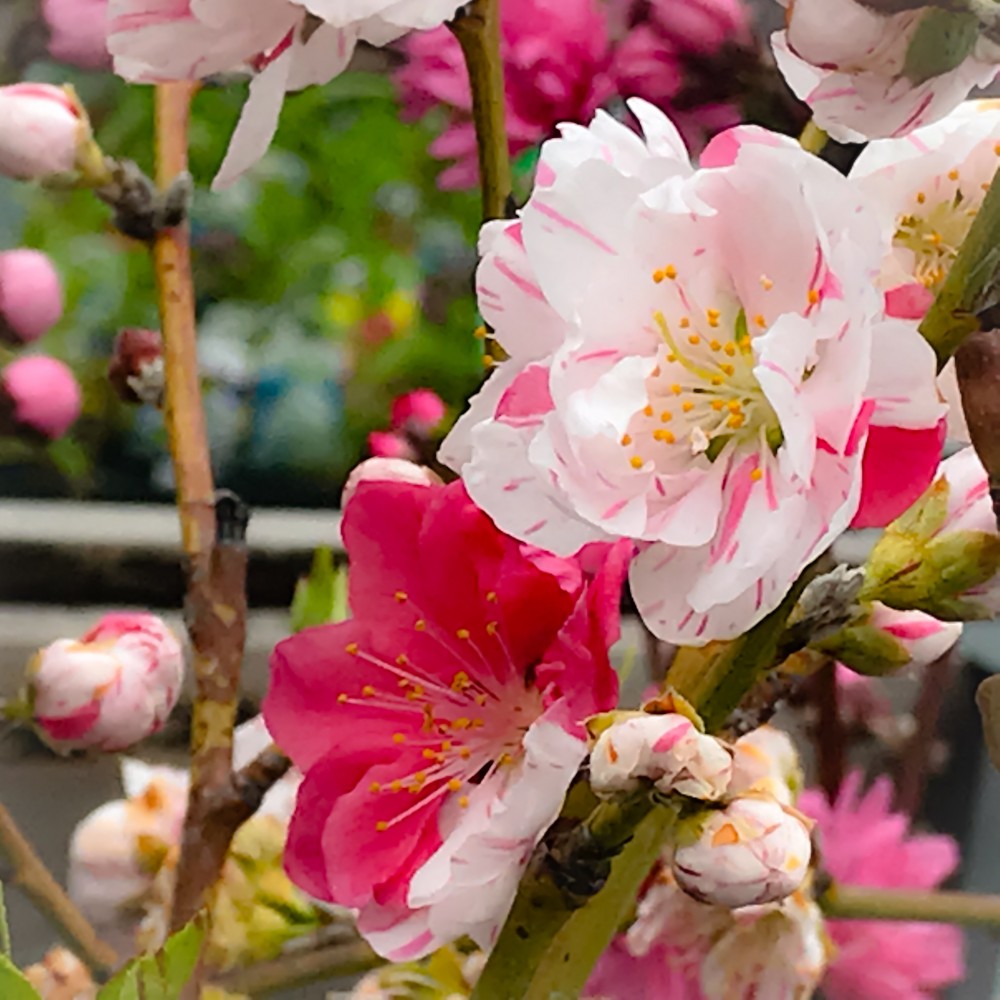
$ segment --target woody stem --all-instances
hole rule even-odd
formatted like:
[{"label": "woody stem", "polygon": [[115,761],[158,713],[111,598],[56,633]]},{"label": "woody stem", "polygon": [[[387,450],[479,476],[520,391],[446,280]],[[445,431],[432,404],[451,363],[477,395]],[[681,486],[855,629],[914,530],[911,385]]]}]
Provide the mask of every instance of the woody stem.
[{"label": "woody stem", "polygon": [[928,892],[848,886],[834,884],[821,895],[819,902],[827,917],[843,919],[863,919],[935,922],[1000,927],[1000,895],[986,895],[958,892]]}]

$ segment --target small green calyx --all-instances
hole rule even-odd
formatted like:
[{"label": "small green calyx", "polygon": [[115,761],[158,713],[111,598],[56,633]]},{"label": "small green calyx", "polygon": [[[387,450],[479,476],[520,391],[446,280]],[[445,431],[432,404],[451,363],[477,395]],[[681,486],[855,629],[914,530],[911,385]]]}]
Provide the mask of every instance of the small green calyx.
[{"label": "small green calyx", "polygon": [[930,8],[923,16],[906,52],[903,75],[914,84],[918,85],[955,69],[971,55],[979,36],[979,20],[973,13]]}]

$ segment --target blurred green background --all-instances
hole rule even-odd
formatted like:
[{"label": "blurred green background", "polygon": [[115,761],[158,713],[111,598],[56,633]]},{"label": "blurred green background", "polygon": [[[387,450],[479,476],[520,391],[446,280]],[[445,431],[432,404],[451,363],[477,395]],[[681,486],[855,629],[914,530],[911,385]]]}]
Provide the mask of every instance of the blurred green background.
[{"label": "blurred green background", "polygon": [[[335,503],[347,471],[364,455],[367,432],[387,425],[391,398],[413,387],[432,387],[457,411],[483,376],[472,289],[478,195],[443,193],[435,188],[436,164],[425,151],[433,135],[426,127],[401,123],[389,76],[380,72],[350,72],[329,85],[288,97],[276,141],[264,161],[227,192],[208,191],[245,97],[245,84],[204,89],[195,99],[191,165],[197,186],[192,225],[201,365],[207,380],[205,402],[218,481],[256,504],[327,506]],[[144,247],[120,237],[110,228],[108,210],[85,192],[58,192],[0,180],[0,250],[27,245],[50,253],[63,279],[67,307],[61,323],[34,347],[68,361],[84,387],[85,412],[67,438],[43,450],[10,440],[0,441],[0,495],[67,495],[120,500],[168,499],[172,484],[160,413],[119,403],[104,377],[114,337],[123,326],[158,328],[151,265]],[[106,152],[152,169],[152,89],[127,86],[109,74],[81,73],[53,63],[35,62],[28,69],[28,78],[75,85],[90,111],[97,137]]]}]

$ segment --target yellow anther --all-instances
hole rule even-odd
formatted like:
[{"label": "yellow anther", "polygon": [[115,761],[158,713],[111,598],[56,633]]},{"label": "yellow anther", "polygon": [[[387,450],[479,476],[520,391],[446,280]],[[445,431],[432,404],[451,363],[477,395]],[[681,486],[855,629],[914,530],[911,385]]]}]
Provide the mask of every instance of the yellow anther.
[{"label": "yellow anther", "polygon": [[713,308],[706,309],[706,315],[709,325],[714,328],[718,326],[721,315],[720,311]]},{"label": "yellow anther", "polygon": [[409,681],[404,678],[400,678],[397,682],[397,686],[402,689],[407,687],[409,685]]},{"label": "yellow anther", "polygon": [[456,637],[462,640],[468,640],[471,634],[468,629],[462,628],[456,629]]},{"label": "yellow anther", "polygon": [[686,329],[690,327],[690,319],[687,317],[682,317],[679,321],[679,328]]},{"label": "yellow anther", "polygon": [[452,750],[452,742],[448,740],[442,742],[441,746],[441,750],[445,752]]},{"label": "yellow anther", "polygon": [[665,279],[666,275],[662,269],[655,269],[652,274],[652,280],[656,283],[661,283]]},{"label": "yellow anther", "polygon": [[645,463],[643,459],[640,456],[636,455],[631,457],[630,462],[631,466],[635,469],[641,469]]},{"label": "yellow anther", "polygon": [[467,747],[462,746],[459,750],[459,754],[460,758],[466,760],[471,757],[471,750]]},{"label": "yellow anther", "polygon": [[377,832],[385,832],[388,828],[388,821],[376,821],[375,827]]},{"label": "yellow anther", "polygon": [[396,601],[402,603],[408,599],[408,595],[402,591],[396,591],[394,596]]},{"label": "yellow anther", "polygon": [[369,787],[369,791],[373,793],[377,793],[381,790],[382,786],[378,781],[372,781]]},{"label": "yellow anther", "polygon": [[711,408],[717,412],[721,412],[724,408],[725,404],[723,400],[719,399],[714,399],[711,403]]},{"label": "yellow anther", "polygon": [[406,666],[409,662],[408,656],[404,653],[402,653],[397,656],[395,661],[398,666]]},{"label": "yellow anther", "polygon": [[392,738],[393,742],[396,744],[402,744],[406,742],[406,736],[402,733],[395,733]]},{"label": "yellow anther", "polygon": [[423,771],[419,771],[414,774],[414,781],[420,784],[426,783],[427,778],[427,773]]},{"label": "yellow anther", "polygon": [[687,339],[688,339],[688,343],[694,346],[698,345],[701,341],[700,335],[696,334],[690,334]]},{"label": "yellow anther", "polygon": [[489,621],[486,626],[486,631],[488,635],[493,636],[497,635],[498,629],[498,622],[494,621]]},{"label": "yellow anther", "polygon": [[659,417],[660,421],[666,423],[671,421],[673,417],[671,411],[666,410],[661,412]]},{"label": "yellow anther", "polygon": [[487,332],[485,325],[479,325],[473,330],[474,336],[478,339],[485,339]]},{"label": "yellow anther", "polygon": [[659,365],[654,367],[651,373],[652,377],[659,377],[661,374],[661,369]]},{"label": "yellow anther", "polygon": [[392,792],[398,792],[402,790],[403,784],[401,780],[395,779],[390,783],[389,787]]},{"label": "yellow anther", "polygon": [[764,475],[763,470],[759,468],[754,468],[750,474],[750,478],[754,481],[760,481]]},{"label": "yellow anther", "polygon": [[727,405],[728,410],[732,413],[738,413],[742,411],[742,403],[738,400],[731,400]]},{"label": "yellow anther", "polygon": [[433,750],[429,748],[425,748],[422,752],[423,758],[429,760],[433,760],[437,759],[437,753]]},{"label": "yellow anther", "polygon": [[726,355],[730,357],[734,357],[737,349],[735,343],[731,342],[727,342],[724,346],[723,350]]},{"label": "yellow anther", "polygon": [[667,279],[674,280],[677,276],[677,271],[674,265],[668,264],[663,270],[663,274]]},{"label": "yellow anther", "polygon": [[465,717],[459,717],[452,722],[453,729],[460,730],[468,729],[471,724],[471,720]]},{"label": "yellow anther", "polygon": [[414,624],[414,628],[418,631],[424,631],[426,628],[426,621],[422,619],[418,619]]},{"label": "yellow anther", "polygon": [[623,447],[626,447],[632,444],[632,436],[626,433],[621,436],[620,442]]},{"label": "yellow anther", "polygon": [[[761,314],[757,313],[754,317],[754,322],[757,326],[762,328],[766,327],[767,323],[765,317]],[[728,344],[727,347],[727,353],[729,353],[728,350]]]},{"label": "yellow anther", "polygon": [[817,304],[820,300],[820,293],[815,289],[809,289],[807,296],[808,302],[812,305]]},{"label": "yellow anther", "polygon": [[658,428],[652,433],[655,440],[671,444],[675,442],[675,435],[671,432],[664,429]]},{"label": "yellow anther", "polygon": [[474,698],[475,702],[481,707],[485,706],[488,700],[486,694],[477,694]]},{"label": "yellow anther", "polygon": [[770,291],[774,284],[774,281],[767,276],[762,274],[759,280],[762,287],[765,291]]},{"label": "yellow anther", "polygon": [[731,428],[735,429],[739,428],[743,425],[745,418],[743,414],[732,414],[727,420],[727,425]]},{"label": "yellow anther", "polygon": [[484,368],[491,368],[496,364],[496,360],[492,356],[488,355],[482,355],[482,364]]},{"label": "yellow anther", "polygon": [[722,348],[722,344],[716,339],[712,339],[709,344],[710,349],[713,351],[718,351]]},{"label": "yellow anther", "polygon": [[452,778],[447,782],[447,786],[450,791],[455,792],[459,791],[462,786],[462,782],[456,778]]},{"label": "yellow anther", "polygon": [[924,240],[936,246],[942,242],[942,237],[937,231],[933,231],[923,236]]},{"label": "yellow anther", "polygon": [[711,384],[716,387],[721,387],[724,383],[724,379],[718,376],[713,376],[710,380]]},{"label": "yellow anther", "polygon": [[728,363],[722,363],[719,367],[726,375],[730,377],[734,375],[735,369],[733,365]]},{"label": "yellow anther", "polygon": [[353,655],[357,655],[359,650],[358,644],[355,641],[346,645],[345,650],[348,654]]},{"label": "yellow anther", "polygon": [[651,418],[654,414],[654,409],[651,405],[647,405],[643,410],[644,415]]},{"label": "yellow anther", "polygon": [[348,701],[348,695],[345,693],[340,693],[337,698],[338,703],[343,704]]},{"label": "yellow anther", "polygon": [[491,603],[496,603],[498,599],[498,595],[495,591],[491,591],[486,594],[486,600]]},{"label": "yellow anther", "polygon": [[365,685],[362,689],[362,695],[367,698],[374,697],[376,693],[375,688],[371,685]]},{"label": "yellow anther", "polygon": [[463,795],[458,800],[459,806],[462,808],[467,808],[469,804],[469,800],[468,797]]},{"label": "yellow anther", "polygon": [[683,412],[688,413],[694,409],[695,405],[694,403],[689,401],[682,402],[682,408]]},{"label": "yellow anther", "polygon": [[957,181],[960,175],[958,169],[953,169],[948,172],[948,178],[953,181]]},{"label": "yellow anther", "polygon": [[511,754],[507,752],[503,752],[500,756],[497,763],[501,766],[510,766],[513,762],[513,758]]},{"label": "yellow anther", "polygon": [[918,192],[916,195],[916,201],[920,204],[924,204],[926,201],[926,194],[923,192]]},{"label": "yellow anther", "polygon": [[675,363],[678,359],[676,355],[672,353],[666,354],[666,361],[669,363]]},{"label": "yellow anther", "polygon": [[670,386],[670,390],[673,394],[677,396],[681,395],[682,391],[682,385],[675,383]]}]

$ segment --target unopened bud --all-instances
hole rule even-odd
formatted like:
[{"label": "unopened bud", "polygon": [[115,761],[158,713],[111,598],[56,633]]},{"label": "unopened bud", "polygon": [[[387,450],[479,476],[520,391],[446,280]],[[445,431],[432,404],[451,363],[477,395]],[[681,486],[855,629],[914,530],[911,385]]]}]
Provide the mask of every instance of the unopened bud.
[{"label": "unopened bud", "polygon": [[440,484],[440,478],[428,468],[403,459],[375,457],[360,463],[350,474],[342,494],[341,507],[345,508],[359,485],[367,481],[389,481],[426,486]]},{"label": "unopened bud", "polygon": [[699,819],[701,824],[697,839],[691,843],[678,845],[674,855],[672,869],[678,885],[697,900],[731,908],[767,903],[783,899],[801,886],[809,870],[811,844],[808,820],[795,811],[766,796],[746,796],[734,799],[722,808],[705,812]]},{"label": "unopened bud", "polygon": [[665,793],[675,792],[705,801],[717,801],[728,789],[732,772],[732,751],[718,739],[700,732],[686,716],[674,713],[659,715],[636,713],[614,723],[600,735],[590,757],[590,783],[598,795],[635,790],[643,778],[653,782],[657,789]]},{"label": "unopened bud", "polygon": [[97,987],[87,967],[67,948],[58,947],[49,951],[40,962],[25,969],[24,973],[25,977],[37,993],[40,1000],[94,1000],[97,995]]},{"label": "unopened bud", "polygon": [[0,341],[13,345],[30,343],[48,332],[61,318],[63,311],[63,295],[59,277],[49,257],[40,251],[25,249],[18,249],[0,253]]},{"label": "unopened bud", "polygon": [[88,183],[99,183],[108,176],[103,156],[94,142],[86,113],[72,88],[39,83],[19,83],[0,88],[0,174],[23,180],[41,180],[58,177],[76,178]]},{"label": "unopened bud", "polygon": [[416,451],[405,435],[394,431],[373,431],[368,436],[368,449],[373,457],[378,458],[414,461],[416,457]]},{"label": "unopened bud", "polygon": [[118,613],[106,615],[78,640],[60,639],[38,652],[28,667],[27,699],[32,708],[34,721],[44,738],[57,749],[95,748],[107,751],[122,750],[160,730],[177,701],[185,667],[180,642],[159,617],[143,613]]},{"label": "unopened bud", "polygon": [[734,769],[729,791],[730,795],[741,795],[751,793],[768,795],[783,805],[793,805],[798,793],[803,786],[804,779],[798,752],[788,734],[770,725],[764,725],[739,738],[734,745]]},{"label": "unopened bud", "polygon": [[63,362],[46,356],[40,355],[20,358],[5,367],[0,374],[0,433],[25,433],[53,441],[62,436],[80,415],[82,404],[81,390],[72,372]]},{"label": "unopened bud", "polygon": [[144,403],[158,408],[162,405],[164,390],[164,371],[162,338],[159,332],[144,329],[131,328],[120,331],[116,339],[108,370],[108,379],[120,399],[129,403]]},{"label": "unopened bud", "polygon": [[417,389],[400,396],[393,401],[391,411],[392,428],[408,431],[419,436],[428,437],[435,431],[444,419],[446,412],[445,404],[434,391],[427,389]]}]

